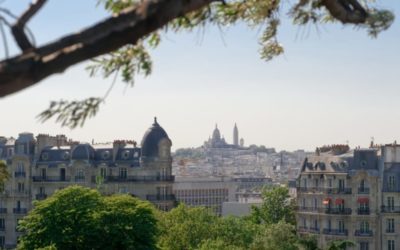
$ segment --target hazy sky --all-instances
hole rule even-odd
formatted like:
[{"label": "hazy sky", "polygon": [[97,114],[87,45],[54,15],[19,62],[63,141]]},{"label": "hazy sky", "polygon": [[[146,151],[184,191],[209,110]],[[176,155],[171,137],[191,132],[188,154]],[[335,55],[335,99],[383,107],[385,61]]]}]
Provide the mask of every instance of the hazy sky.
[{"label": "hazy sky", "polygon": [[[270,62],[264,62],[259,58],[257,41],[260,31],[241,26],[233,27],[222,33],[216,27],[189,34],[168,34],[164,37],[160,47],[152,52],[154,63],[153,74],[147,78],[137,78],[134,88],[126,88],[120,80],[97,116],[87,122],[84,127],[70,130],[51,122],[40,124],[35,116],[46,108],[51,100],[68,99],[81,99],[91,96],[103,96],[110,85],[112,79],[90,78],[84,69],[87,63],[74,66],[62,74],[51,77],[32,88],[0,100],[2,117],[0,135],[17,136],[19,132],[28,131],[35,133],[64,134],[75,139],[85,141],[111,141],[115,139],[133,139],[140,142],[145,131],[151,124],[155,115],[171,138],[174,148],[199,146],[211,135],[216,122],[228,142],[232,142],[233,124],[238,123],[239,136],[244,138],[246,144],[262,144],[279,149],[293,150],[298,148],[313,149],[318,145],[350,142],[351,146],[367,146],[372,135],[378,143],[387,143],[400,140],[400,23],[397,19],[390,30],[381,34],[377,39],[370,39],[365,31],[339,25],[298,27],[292,26],[290,20],[285,20],[279,32],[280,42],[285,46],[286,54]],[[100,7],[95,8],[96,0],[51,0],[30,24],[39,44],[52,40],[63,34],[76,31],[107,15]],[[19,14],[27,5],[28,1],[5,0],[0,6],[9,8]],[[400,17],[400,2],[396,0],[380,0],[378,5],[388,7]]]}]

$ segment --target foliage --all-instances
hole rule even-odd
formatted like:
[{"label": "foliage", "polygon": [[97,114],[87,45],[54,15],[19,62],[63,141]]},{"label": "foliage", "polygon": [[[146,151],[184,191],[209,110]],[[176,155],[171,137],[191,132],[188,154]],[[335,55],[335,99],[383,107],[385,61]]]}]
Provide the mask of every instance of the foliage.
[{"label": "foliage", "polygon": [[232,217],[218,217],[212,214],[205,208],[198,207],[192,208],[182,204],[167,213],[160,213],[159,220],[161,231],[159,241],[160,248],[165,249],[172,249],[176,250],[183,249],[245,249],[253,242],[254,237],[259,231],[261,227],[242,218]]},{"label": "foliage", "polygon": [[6,162],[1,160],[0,163],[0,191],[3,191],[5,182],[10,178],[10,175],[7,169],[7,165]]},{"label": "foliage", "polygon": [[265,228],[264,232],[256,237],[253,244],[251,245],[250,249],[255,250],[295,250],[299,249],[298,240],[294,226],[290,224],[286,223],[282,221],[277,222],[279,223],[269,225]]},{"label": "foliage", "polygon": [[327,248],[327,250],[345,250],[349,247],[353,247],[357,245],[352,241],[348,240],[335,240],[330,242]]},{"label": "foliage", "polygon": [[182,204],[167,213],[161,213],[159,217],[160,229],[160,233],[159,244],[162,249],[180,250],[189,249],[195,249],[201,244],[203,240],[210,239],[213,237],[213,228],[215,224],[216,216],[211,214],[204,208],[197,207],[195,208],[189,208]]},{"label": "foliage", "polygon": [[[111,86],[104,97],[92,97],[86,100],[70,102],[62,101],[52,102],[49,108],[39,115],[40,121],[45,121],[53,117],[63,126],[73,128],[84,123],[87,118],[93,116],[98,110],[112,88],[119,73],[123,82],[133,87],[134,79],[137,74],[149,75],[152,71],[152,61],[148,50],[157,48],[161,41],[161,35],[170,32],[190,32],[197,28],[202,29],[211,26],[215,26],[221,29],[242,23],[246,24],[250,28],[262,31],[258,41],[260,45],[260,55],[261,59],[268,61],[284,53],[284,48],[278,39],[278,30],[282,17],[280,8],[284,4],[279,0],[229,0],[214,3],[176,18],[160,30],[156,30],[133,45],[129,45],[108,54],[92,60],[92,65],[87,67],[91,77],[99,75],[106,78],[114,75]],[[295,25],[307,25],[311,23],[315,25],[322,23],[335,22],[336,20],[325,7],[322,0],[297,0],[290,10],[288,14]],[[381,32],[389,28],[395,18],[392,12],[371,7],[371,1],[363,1],[362,6],[356,1],[349,2],[345,1],[336,2],[346,9],[352,10],[352,3],[357,2],[367,18],[362,22],[353,22],[355,26],[367,29],[368,34],[375,38]],[[118,14],[126,8],[133,7],[141,2],[137,0],[98,0],[98,4],[114,15]],[[88,101],[92,105],[87,105]]]},{"label": "foliage", "polygon": [[39,248],[50,249],[143,249],[154,249],[156,241],[157,227],[153,209],[150,204],[127,195],[117,195],[105,197],[101,196],[98,191],[78,186],[71,186],[57,192],[52,196],[45,200],[34,203],[35,207],[20,223],[19,229],[25,231],[25,235],[21,236],[18,249],[35,249]]},{"label": "foliage", "polygon": [[254,222],[258,223],[271,224],[275,224],[281,221],[295,225],[294,203],[290,200],[289,191],[287,187],[275,186],[264,189],[262,194],[263,198],[263,202],[261,206],[252,208],[252,212],[250,217]]}]

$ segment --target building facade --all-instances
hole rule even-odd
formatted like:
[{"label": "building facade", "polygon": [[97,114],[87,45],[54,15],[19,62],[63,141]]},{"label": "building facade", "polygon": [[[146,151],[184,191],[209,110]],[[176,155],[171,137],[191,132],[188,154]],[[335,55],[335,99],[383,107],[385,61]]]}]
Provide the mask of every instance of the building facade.
[{"label": "building facade", "polygon": [[311,234],[316,236],[321,247],[326,246],[329,241],[342,239],[351,240],[357,244],[354,249],[367,250],[391,250],[400,249],[400,145],[395,143],[382,146],[375,146],[365,149],[359,149],[350,150],[346,145],[336,145],[316,150],[315,154],[305,159],[299,176],[297,180],[297,200],[298,204],[296,216],[297,220],[297,229],[300,234]]},{"label": "building facade", "polygon": [[12,139],[0,138],[0,157],[7,162],[7,167],[11,177],[6,183],[3,192],[0,196],[0,247],[14,248],[21,233],[17,228],[18,221],[32,209],[32,201],[37,200],[43,200],[57,191],[71,185],[80,185],[97,189],[104,194],[126,193],[151,202],[161,210],[169,210],[176,204],[172,190],[174,178],[171,173],[171,147],[172,143],[164,129],[159,125],[155,119],[154,124],[147,130],[139,148],[135,141],[120,140],[105,144],[93,144],[74,142],[61,135],[57,136],[52,136],[40,134],[35,139],[32,133],[21,133],[17,140]]}]

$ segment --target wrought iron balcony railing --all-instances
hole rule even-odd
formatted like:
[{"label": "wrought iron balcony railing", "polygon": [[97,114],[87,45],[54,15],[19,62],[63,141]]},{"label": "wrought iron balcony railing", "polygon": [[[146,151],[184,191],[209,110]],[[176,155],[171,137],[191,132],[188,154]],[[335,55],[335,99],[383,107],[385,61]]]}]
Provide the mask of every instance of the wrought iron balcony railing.
[{"label": "wrought iron balcony railing", "polygon": [[369,215],[370,213],[370,209],[368,208],[358,208],[357,210],[357,214],[360,215]]},{"label": "wrought iron balcony railing", "polygon": [[26,175],[26,173],[24,172],[14,172],[14,177],[18,178],[19,177],[25,177]]},{"label": "wrought iron balcony railing", "polygon": [[333,214],[350,215],[352,213],[352,209],[350,208],[326,208],[325,211],[326,214]]},{"label": "wrought iron balcony railing", "polygon": [[363,187],[359,187],[358,190],[358,194],[369,194],[370,193],[370,189],[368,188]]},{"label": "wrought iron balcony railing", "polygon": [[[175,176],[171,176],[173,175],[169,176],[107,176],[103,177],[104,182],[153,182],[151,181],[157,182],[159,181],[172,182],[175,180]],[[95,183],[96,181],[96,176],[92,176],[92,182]]]},{"label": "wrought iron balcony railing", "polygon": [[369,237],[373,236],[373,234],[372,230],[356,230],[354,235],[356,236],[363,237]]},{"label": "wrought iron balcony railing", "polygon": [[27,208],[14,208],[13,211],[14,214],[26,214],[27,212]]},{"label": "wrought iron balcony railing", "polygon": [[33,182],[70,182],[70,177],[66,176],[33,176],[32,178]]},{"label": "wrought iron balcony railing", "polygon": [[323,234],[332,235],[338,235],[347,236],[348,234],[348,230],[346,229],[323,229]]},{"label": "wrought iron balcony railing", "polygon": [[381,212],[386,213],[400,213],[400,206],[382,206],[381,208]]},{"label": "wrought iron balcony railing", "polygon": [[47,194],[41,193],[37,194],[36,195],[36,199],[39,200],[43,200],[47,198]]}]

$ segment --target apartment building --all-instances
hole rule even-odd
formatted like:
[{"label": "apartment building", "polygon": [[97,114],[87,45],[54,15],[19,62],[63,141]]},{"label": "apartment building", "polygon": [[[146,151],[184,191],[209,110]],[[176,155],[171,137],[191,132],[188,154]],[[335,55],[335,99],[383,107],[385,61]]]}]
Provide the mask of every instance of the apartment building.
[{"label": "apartment building", "polygon": [[0,196],[0,247],[7,248],[14,248],[21,233],[17,228],[18,221],[32,209],[33,201],[47,198],[56,191],[71,185],[80,185],[93,188],[98,188],[103,194],[126,193],[151,202],[160,209],[169,211],[175,204],[175,198],[172,192],[174,177],[171,173],[171,141],[163,128],[159,125],[155,118],[154,124],[147,130],[139,148],[135,141],[123,140],[117,140],[111,143],[99,144],[78,143],[68,139],[64,135],[54,136],[40,134],[36,138],[30,133],[23,133],[16,139],[0,137],[0,158],[6,161],[8,170],[11,175],[10,180],[6,182],[3,192]]},{"label": "apartment building", "polygon": [[347,145],[339,145],[327,146],[317,149],[315,154],[306,158],[302,166],[300,174],[297,180],[297,200],[298,204],[296,216],[297,220],[297,229],[300,234],[311,234],[316,236],[321,247],[326,246],[329,241],[342,239],[351,240],[357,244],[354,249],[367,250],[391,250],[400,249],[400,145],[395,143],[377,147],[373,145],[369,148],[364,149],[358,148],[351,151]]}]

